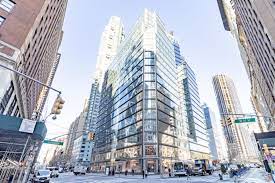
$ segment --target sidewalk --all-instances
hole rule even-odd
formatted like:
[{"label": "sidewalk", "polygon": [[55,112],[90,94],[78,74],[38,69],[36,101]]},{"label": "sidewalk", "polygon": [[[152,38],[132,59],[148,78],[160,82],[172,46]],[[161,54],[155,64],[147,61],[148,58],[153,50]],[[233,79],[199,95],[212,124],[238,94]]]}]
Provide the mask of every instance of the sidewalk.
[{"label": "sidewalk", "polygon": [[240,178],[239,181],[240,182],[251,183],[249,182],[253,183],[255,182],[258,183],[273,183],[272,179],[269,178],[271,177],[269,177],[267,172],[262,168],[252,168],[254,169],[250,169],[250,170],[245,176]]},{"label": "sidewalk", "polygon": [[[89,173],[86,175],[91,175],[95,176],[106,177],[121,178],[132,179],[143,179],[143,176],[140,174],[135,174],[133,175],[128,173],[127,177],[124,173],[118,174],[113,175],[115,176],[110,176],[103,173]],[[155,178],[160,178],[160,175],[150,174],[146,177],[148,178],[152,178],[157,179]]]},{"label": "sidewalk", "polygon": [[219,182],[219,180],[218,175],[199,176],[191,176],[189,181],[187,181],[187,177],[169,177],[169,175],[168,174],[162,175],[149,174],[144,180],[142,175],[135,174],[135,175],[128,174],[126,177],[125,174],[115,174],[115,176],[109,176],[101,173],[93,173],[91,174],[87,174],[89,175],[98,176],[113,179],[111,178],[118,179],[122,179],[125,181],[133,181],[135,180],[139,182],[156,182],[160,183],[167,182],[171,182],[175,183],[182,182],[199,182],[203,181],[204,182],[215,183]]},{"label": "sidewalk", "polygon": [[221,180],[218,182],[226,182],[246,183],[273,183],[272,180],[269,179],[268,175],[263,168],[252,168],[246,173],[240,177],[236,178],[235,177],[231,178],[227,177],[223,179],[225,180]]}]

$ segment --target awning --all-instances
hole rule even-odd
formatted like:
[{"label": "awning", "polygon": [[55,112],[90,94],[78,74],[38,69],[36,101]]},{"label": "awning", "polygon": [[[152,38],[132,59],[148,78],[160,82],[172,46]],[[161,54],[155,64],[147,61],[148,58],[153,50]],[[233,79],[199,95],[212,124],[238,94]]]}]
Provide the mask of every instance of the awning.
[{"label": "awning", "polygon": [[30,135],[33,140],[40,140],[40,141],[44,140],[45,136],[46,136],[47,130],[45,123],[41,122],[40,121],[36,122],[35,127],[33,131],[33,133],[29,133],[21,132],[19,131],[21,124],[23,120],[24,119],[12,116],[0,115],[0,141],[4,140],[1,138],[17,138],[15,139],[21,138],[25,139],[26,138]]},{"label": "awning", "polygon": [[255,133],[256,142],[257,140],[261,146],[262,148],[263,144],[265,144],[269,147],[275,147],[275,131],[270,131],[272,132]]}]

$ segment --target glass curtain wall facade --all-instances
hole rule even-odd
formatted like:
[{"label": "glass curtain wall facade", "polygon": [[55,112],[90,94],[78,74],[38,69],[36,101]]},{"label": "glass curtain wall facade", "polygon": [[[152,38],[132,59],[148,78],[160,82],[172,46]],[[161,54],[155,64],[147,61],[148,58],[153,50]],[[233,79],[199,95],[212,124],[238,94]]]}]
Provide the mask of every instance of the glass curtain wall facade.
[{"label": "glass curtain wall facade", "polygon": [[100,100],[99,84],[97,80],[95,80],[95,81],[92,85],[89,98],[88,105],[88,114],[86,120],[86,130],[91,131],[95,131],[96,124],[98,112]]},{"label": "glass curtain wall facade", "polygon": [[102,33],[97,57],[96,70],[93,82],[92,83],[88,104],[88,112],[85,124],[85,131],[83,134],[83,141],[82,150],[84,154],[84,157],[81,163],[85,165],[89,166],[91,162],[91,153],[94,146],[94,141],[87,138],[89,132],[95,132],[97,117],[99,108],[100,98],[100,92],[104,78],[104,73],[107,69],[115,55],[120,44],[124,37],[124,33],[122,21],[121,21],[120,17],[112,16],[109,20],[108,24],[106,25],[104,30]]},{"label": "glass curtain wall facade", "polygon": [[184,61],[184,59],[181,54],[180,46],[178,42],[174,37],[173,32],[171,32],[170,35],[170,39],[172,40],[174,48],[175,58],[175,62],[177,69],[177,85],[179,100],[177,121],[176,125],[177,127],[176,132],[177,136],[178,156],[178,160],[189,160],[190,158],[190,152],[188,138],[188,130],[187,117],[186,119],[187,114],[185,108],[186,100],[185,102],[184,91],[184,87],[182,83],[182,78],[183,80],[184,75],[181,68]]},{"label": "glass curtain wall facade", "polygon": [[149,172],[158,173],[162,171],[164,167],[171,167],[171,162],[177,158],[178,149],[177,144],[177,123],[181,123],[177,120],[178,111],[179,107],[178,102],[177,77],[174,48],[162,22],[156,13],[145,10],[144,15],[140,17],[135,26],[120,47],[116,56],[113,62],[105,74],[105,77],[102,89],[96,132],[95,146],[92,157],[92,169],[95,171],[105,171],[105,168],[115,169],[116,171],[135,170],[135,172],[141,172],[144,168]]},{"label": "glass curtain wall facade", "polygon": [[216,143],[214,133],[213,127],[211,123],[210,112],[209,113],[209,109],[206,105],[206,107],[203,107],[203,109],[205,117],[209,139],[212,142],[209,145],[209,146],[211,153],[211,158],[214,160],[218,160],[218,155]]},{"label": "glass curtain wall facade", "polygon": [[201,106],[198,88],[196,80],[196,76],[194,72],[191,68],[187,63],[188,62],[183,61],[181,65],[178,66],[179,74],[179,78],[180,84],[183,89],[183,93],[182,97],[184,102],[182,106],[184,111],[183,113],[183,117],[187,122],[188,128],[188,133],[187,135],[189,140],[189,144],[191,159],[209,159],[210,157],[209,153],[210,153],[208,144],[209,144],[208,136],[203,111]]}]

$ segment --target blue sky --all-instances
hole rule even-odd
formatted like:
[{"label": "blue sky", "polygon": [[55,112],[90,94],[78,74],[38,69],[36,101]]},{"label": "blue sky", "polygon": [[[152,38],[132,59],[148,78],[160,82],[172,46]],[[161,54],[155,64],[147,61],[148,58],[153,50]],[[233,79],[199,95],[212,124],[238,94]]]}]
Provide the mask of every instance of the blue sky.
[{"label": "blue sky", "polygon": [[[253,112],[249,98],[250,87],[242,61],[240,57],[236,42],[230,33],[224,30],[220,16],[216,0],[137,0],[70,0],[68,5],[63,29],[64,35],[60,51],[62,55],[61,62],[59,66],[52,86],[62,90],[62,95],[66,102],[61,115],[54,121],[48,120],[48,137],[52,137],[66,132],[71,123],[83,109],[85,98],[88,97],[93,74],[95,70],[96,58],[101,34],[111,15],[121,16],[126,31],[127,33],[137,19],[143,12],[145,8],[156,11],[165,23],[167,30],[173,30],[176,38],[180,41],[183,56],[187,58],[189,64],[193,69],[197,75],[197,79],[202,103],[206,102],[216,114],[216,118],[219,119],[219,115],[212,84],[212,75],[220,73],[227,73],[235,82],[244,112]],[[57,94],[51,93],[46,105],[46,112],[50,110],[54,98]]]}]

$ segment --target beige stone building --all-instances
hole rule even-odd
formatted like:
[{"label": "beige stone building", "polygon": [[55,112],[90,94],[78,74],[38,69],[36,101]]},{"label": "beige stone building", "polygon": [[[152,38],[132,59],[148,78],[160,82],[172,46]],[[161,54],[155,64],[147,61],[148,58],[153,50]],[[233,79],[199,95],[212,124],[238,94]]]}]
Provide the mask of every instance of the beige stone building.
[{"label": "beige stone building", "polygon": [[275,4],[273,0],[221,0],[217,0],[219,6],[225,29],[232,32],[238,43],[241,55],[251,83],[251,99],[256,113],[259,117],[258,118],[259,125],[262,131],[273,130],[275,129],[275,94],[274,90],[275,82]]},{"label": "beige stone building", "polygon": [[251,127],[250,124],[238,124],[234,121],[240,117],[240,116],[234,114],[243,114],[242,109],[233,80],[224,74],[223,74],[213,76],[213,84],[215,92],[217,102],[221,118],[221,122],[225,137],[228,149],[229,161],[232,162],[246,162],[257,161],[258,157],[255,141],[251,137],[251,133],[249,129]]}]

